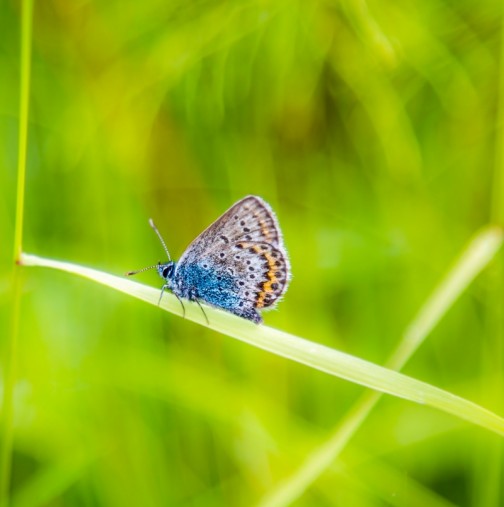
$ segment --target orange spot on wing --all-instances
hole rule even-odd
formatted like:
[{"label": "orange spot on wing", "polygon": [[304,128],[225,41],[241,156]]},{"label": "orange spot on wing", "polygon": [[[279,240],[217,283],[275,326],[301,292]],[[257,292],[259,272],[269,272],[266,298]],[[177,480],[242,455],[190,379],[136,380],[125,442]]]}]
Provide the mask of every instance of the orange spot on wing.
[{"label": "orange spot on wing", "polygon": [[263,290],[259,294],[257,302],[257,308],[261,308],[265,306],[265,296],[269,293],[275,292],[274,291],[271,284],[279,282],[275,275],[275,265],[276,259],[272,257],[270,253],[263,253],[268,263],[268,270],[267,274],[268,280],[263,285]]}]

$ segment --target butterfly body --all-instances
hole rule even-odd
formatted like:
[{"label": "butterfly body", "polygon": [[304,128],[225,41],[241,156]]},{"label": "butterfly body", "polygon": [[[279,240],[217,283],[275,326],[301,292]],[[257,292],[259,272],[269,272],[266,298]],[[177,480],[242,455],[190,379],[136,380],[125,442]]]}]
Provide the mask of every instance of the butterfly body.
[{"label": "butterfly body", "polygon": [[[233,309],[239,308],[240,300],[236,280],[230,275],[220,275],[214,270],[210,264],[208,268],[204,268],[199,264],[189,264],[180,266],[174,262],[175,269],[171,278],[165,278],[161,270],[160,275],[166,281],[165,288],[170,290],[179,298],[194,301],[198,300],[203,301],[211,305],[233,312]],[[253,317],[251,320],[257,320]],[[161,264],[160,268],[165,265]]]},{"label": "butterfly body", "polygon": [[290,277],[290,268],[277,220],[269,206],[260,197],[248,196],[239,201],[205,230],[191,243],[177,263],[171,261],[156,265],[158,273],[165,281],[163,289],[169,289],[180,299],[188,299],[192,301],[201,301],[257,323],[263,322],[258,310],[274,306],[287,288]]}]

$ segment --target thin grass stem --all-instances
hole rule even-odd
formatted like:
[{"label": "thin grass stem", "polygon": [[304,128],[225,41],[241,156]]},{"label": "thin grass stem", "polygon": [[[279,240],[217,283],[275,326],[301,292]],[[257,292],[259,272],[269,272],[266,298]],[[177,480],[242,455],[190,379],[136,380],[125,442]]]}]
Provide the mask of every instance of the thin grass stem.
[{"label": "thin grass stem", "polygon": [[13,307],[11,315],[9,338],[4,350],[5,358],[4,385],[4,392],[2,408],[0,431],[1,444],[0,459],[0,507],[7,507],[9,504],[9,491],[11,472],[13,440],[13,414],[15,382],[16,381],[17,345],[18,340],[21,308],[22,274],[19,268],[14,270],[12,284],[12,295]]},{"label": "thin grass stem", "polygon": [[[401,341],[386,364],[391,370],[400,370],[406,363],[459,297],[496,254],[502,243],[502,231],[494,226],[482,230],[472,239],[457,261],[423,306],[406,331]],[[303,494],[310,486],[334,461],[360,427],[382,396],[380,392],[365,392],[338,425],[329,439],[311,453],[296,471],[265,496],[260,503],[260,507],[276,507],[289,505]]]},{"label": "thin grass stem", "polygon": [[[206,326],[226,335],[267,351],[332,375],[348,380],[375,390],[425,405],[434,407],[504,436],[504,419],[474,403],[454,395],[436,387],[356,357],[276,329],[263,325],[257,325],[229,313],[204,305],[209,322],[208,324],[196,303],[186,302],[185,318]],[[182,312],[179,303],[173,294],[167,294],[159,304],[159,290],[129,280],[75,264],[47,259],[23,253],[21,260],[23,265],[46,267],[61,270],[81,276],[130,295],[178,315]],[[499,230],[497,242],[500,246],[501,235]]]},{"label": "thin grass stem", "polygon": [[17,189],[13,256],[15,261],[19,260],[22,250],[23,229],[24,221],[24,209],[27,151],[28,129],[29,103],[30,78],[31,70],[31,49],[32,27],[33,0],[26,0],[22,1],[21,52],[20,93],[19,127],[18,134],[18,141]]},{"label": "thin grass stem", "polygon": [[22,250],[24,211],[24,204],[27,157],[28,125],[31,55],[33,0],[23,0],[22,4],[21,25],[20,85],[20,98],[18,144],[17,181],[16,204],[13,249],[13,270],[11,292],[12,307],[10,328],[7,338],[5,349],[5,362],[3,383],[4,391],[0,424],[0,438],[1,442],[0,455],[0,506],[5,507],[9,505],[10,499],[10,484],[12,461],[13,437],[13,416],[14,393],[16,378],[17,348],[21,310],[22,277],[18,264]]}]

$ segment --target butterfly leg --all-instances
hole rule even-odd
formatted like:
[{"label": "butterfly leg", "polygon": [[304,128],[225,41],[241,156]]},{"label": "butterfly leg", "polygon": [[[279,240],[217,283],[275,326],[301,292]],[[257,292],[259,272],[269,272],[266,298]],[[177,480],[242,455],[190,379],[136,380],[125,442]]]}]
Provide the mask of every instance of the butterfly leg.
[{"label": "butterfly leg", "polygon": [[185,313],[186,315],[185,307],[181,298],[176,294],[174,294],[180,303],[182,307],[182,318],[186,319],[185,318]]},{"label": "butterfly leg", "polygon": [[206,320],[208,326],[209,324],[209,320],[200,302],[198,295],[197,289],[193,288],[189,290],[189,292],[188,297],[190,301],[195,302],[197,303],[201,310]]},{"label": "butterfly leg", "polygon": [[[182,307],[182,317],[185,318],[185,307],[181,299],[176,293],[172,292],[178,300],[180,303]],[[160,305],[164,291],[170,287],[166,284],[162,286],[160,297],[158,302],[158,306],[160,306]]]},{"label": "butterfly leg", "polygon": [[159,307],[162,299],[162,297],[163,295],[165,290],[168,288],[168,285],[166,284],[162,286],[161,293],[158,301],[158,305]]},{"label": "butterfly leg", "polygon": [[195,298],[194,300],[198,305],[203,313],[203,314],[205,318],[208,326],[210,323],[209,324],[209,320],[198,298]]}]

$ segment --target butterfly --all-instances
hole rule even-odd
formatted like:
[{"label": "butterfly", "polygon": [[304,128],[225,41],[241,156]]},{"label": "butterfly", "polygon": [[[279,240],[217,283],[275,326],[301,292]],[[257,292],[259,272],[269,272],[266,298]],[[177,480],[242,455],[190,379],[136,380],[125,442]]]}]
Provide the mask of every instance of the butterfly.
[{"label": "butterfly", "polygon": [[155,268],[164,282],[161,293],[160,300],[165,290],[170,290],[181,302],[185,299],[198,303],[203,302],[259,324],[263,321],[259,312],[264,309],[273,308],[287,289],[290,279],[290,266],[278,222],[270,206],[258,196],[247,196],[237,202],[198,236],[187,248],[178,262],[172,261],[165,243],[161,235],[151,219],[149,223],[158,236],[168,257],[168,261],[126,274],[132,275]]}]

